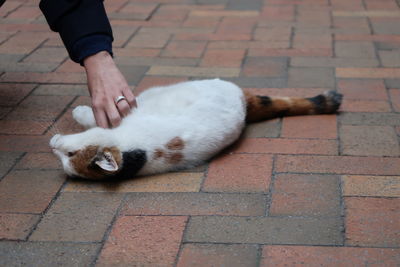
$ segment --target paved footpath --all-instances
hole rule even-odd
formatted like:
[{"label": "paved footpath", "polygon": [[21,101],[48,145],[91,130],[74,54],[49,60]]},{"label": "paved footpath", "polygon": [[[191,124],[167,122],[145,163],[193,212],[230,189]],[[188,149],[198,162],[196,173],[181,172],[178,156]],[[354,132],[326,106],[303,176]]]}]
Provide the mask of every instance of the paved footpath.
[{"label": "paved footpath", "polygon": [[151,86],[191,79],[221,77],[260,94],[309,97],[328,89],[334,89],[346,95],[340,114],[277,119],[249,126],[237,144],[205,166],[183,172],[152,176],[119,183],[97,183],[68,179],[62,172],[59,164],[48,148],[48,140],[55,132],[70,133],[81,130],[71,119],[71,109],[79,104],[89,103],[84,69],[70,61],[57,34],[50,32],[38,7],[38,0],[8,0],[0,11],[0,266],[269,266],[399,266],[400,262],[400,31],[400,0],[105,0],[115,35],[115,59],[136,94]]}]

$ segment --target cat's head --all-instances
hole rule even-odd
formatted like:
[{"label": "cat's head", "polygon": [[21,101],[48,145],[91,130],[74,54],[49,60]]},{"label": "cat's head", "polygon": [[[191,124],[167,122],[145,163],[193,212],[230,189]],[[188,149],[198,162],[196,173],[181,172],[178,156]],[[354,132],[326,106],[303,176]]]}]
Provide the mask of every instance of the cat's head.
[{"label": "cat's head", "polygon": [[71,176],[76,176],[89,179],[103,179],[109,177],[118,173],[122,166],[122,154],[119,149],[113,146],[105,147],[97,145],[82,145],[80,148],[79,144],[73,144],[65,145],[64,139],[68,136],[55,135],[50,141],[50,145],[55,155],[59,158],[62,163],[64,171]]}]

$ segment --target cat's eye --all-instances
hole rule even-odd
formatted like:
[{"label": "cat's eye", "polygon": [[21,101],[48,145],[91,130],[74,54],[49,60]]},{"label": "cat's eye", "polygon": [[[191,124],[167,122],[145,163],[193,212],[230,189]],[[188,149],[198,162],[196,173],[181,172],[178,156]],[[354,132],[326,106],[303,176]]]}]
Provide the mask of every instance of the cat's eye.
[{"label": "cat's eye", "polygon": [[69,152],[67,153],[68,157],[71,157],[75,155],[77,153],[75,152]]}]

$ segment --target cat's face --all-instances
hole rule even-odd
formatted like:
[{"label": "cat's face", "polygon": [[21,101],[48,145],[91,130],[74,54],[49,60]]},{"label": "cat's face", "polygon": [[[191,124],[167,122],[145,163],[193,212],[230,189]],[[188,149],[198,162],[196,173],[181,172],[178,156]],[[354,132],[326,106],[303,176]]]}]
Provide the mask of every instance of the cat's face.
[{"label": "cat's face", "polygon": [[67,146],[64,141],[65,137],[66,136],[56,135],[50,140],[50,145],[54,153],[60,160],[66,173],[71,176],[77,176],[90,179],[103,179],[116,173],[119,171],[122,165],[122,153],[115,147],[103,147],[96,145],[89,145],[81,147],[71,145]]}]

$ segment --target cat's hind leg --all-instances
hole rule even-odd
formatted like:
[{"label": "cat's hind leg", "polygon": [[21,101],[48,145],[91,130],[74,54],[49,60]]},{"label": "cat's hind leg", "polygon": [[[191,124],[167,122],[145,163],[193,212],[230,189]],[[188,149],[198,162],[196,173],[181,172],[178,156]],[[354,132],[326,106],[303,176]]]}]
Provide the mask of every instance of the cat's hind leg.
[{"label": "cat's hind leg", "polygon": [[87,129],[92,128],[97,126],[96,123],[94,115],[92,110],[93,109],[88,106],[78,106],[72,111],[72,115],[75,121]]}]

